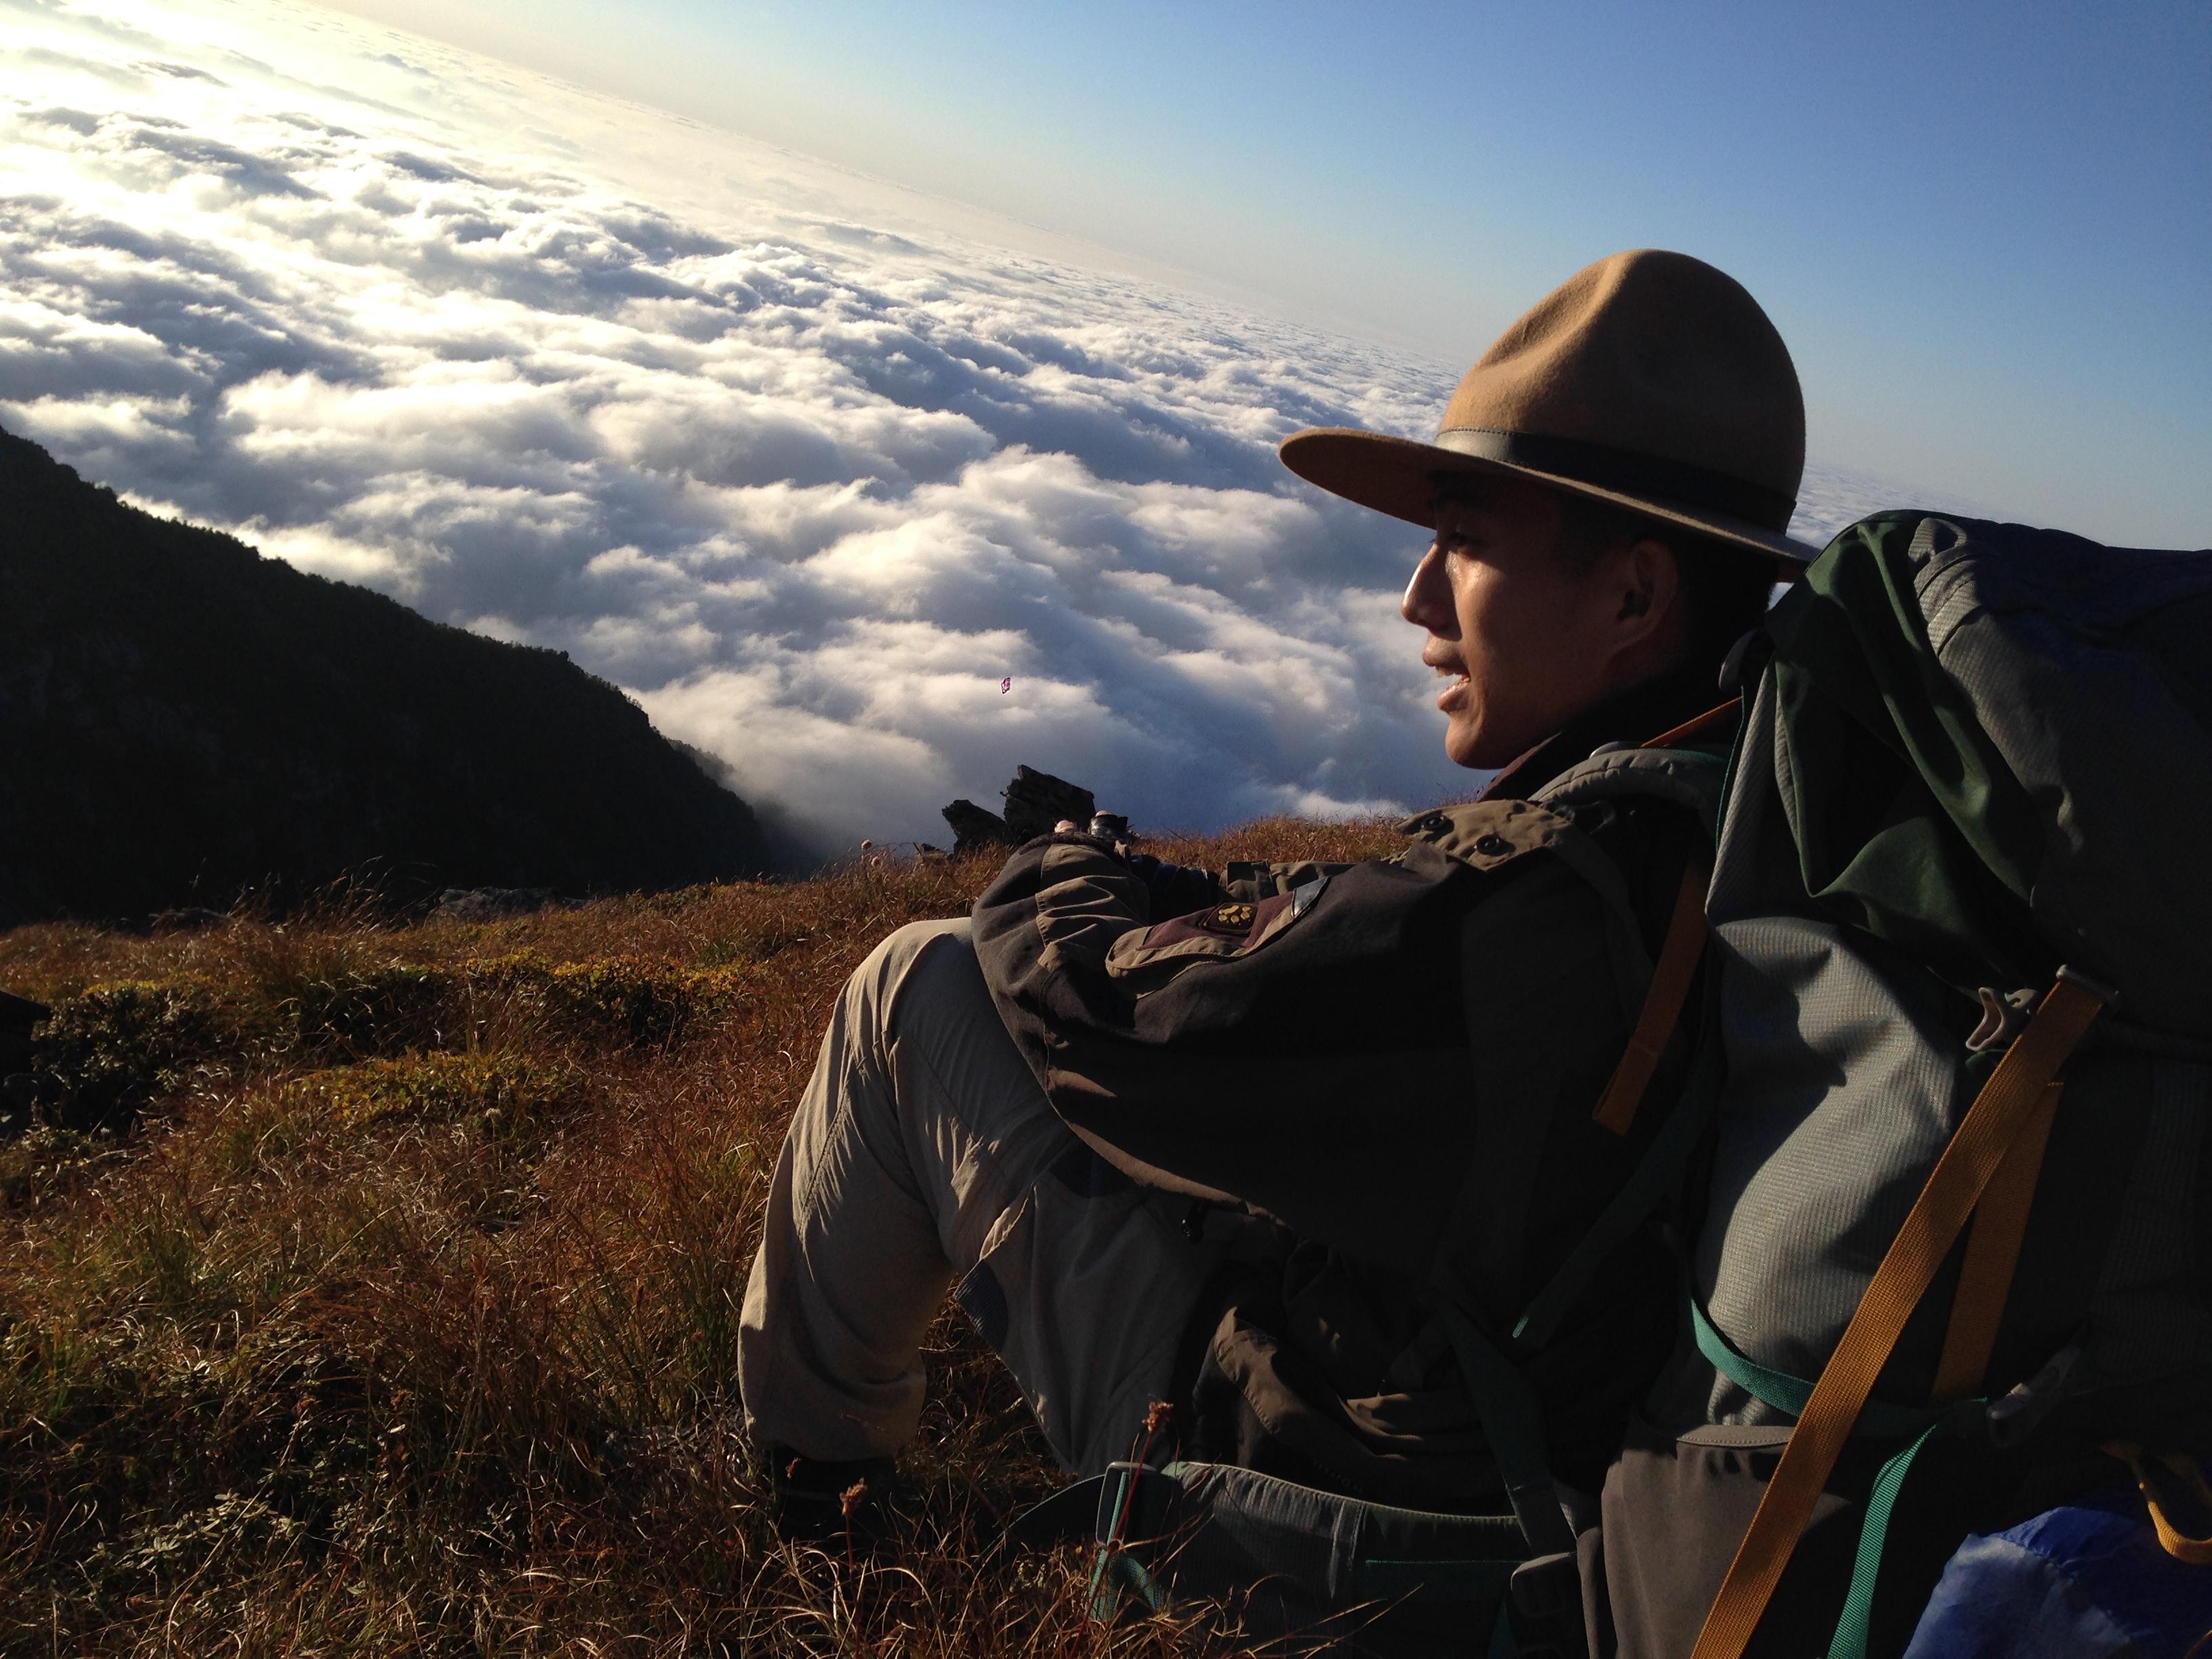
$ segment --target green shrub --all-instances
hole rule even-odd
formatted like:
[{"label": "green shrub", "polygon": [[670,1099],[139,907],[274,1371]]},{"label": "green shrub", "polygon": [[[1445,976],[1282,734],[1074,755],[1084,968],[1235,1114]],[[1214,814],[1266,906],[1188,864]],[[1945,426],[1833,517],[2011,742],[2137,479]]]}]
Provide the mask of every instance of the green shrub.
[{"label": "green shrub", "polygon": [[33,1097],[40,1118],[50,1125],[76,1131],[115,1133],[128,1127],[149,1101],[182,1088],[196,1067],[212,1060],[233,1043],[229,1024],[210,988],[195,980],[125,981],[97,985],[59,1003],[34,1036],[31,1073]]},{"label": "green shrub", "polygon": [[421,1048],[465,1045],[469,1019],[453,972],[445,969],[397,961],[304,981],[283,1007],[284,1023],[292,1041],[300,1049],[313,1055],[346,1058],[388,1055]]},{"label": "green shrub", "polygon": [[295,1102],[326,1109],[343,1127],[358,1128],[392,1121],[472,1125],[491,1132],[514,1132],[533,1126],[554,1112],[584,1103],[590,1096],[589,1079],[579,1071],[506,1053],[456,1054],[434,1053],[371,1060],[310,1073],[289,1085],[287,1092]]},{"label": "green shrub", "polygon": [[550,1034],[568,1036],[590,1043],[660,1048],[678,1041],[698,1025],[738,1007],[754,975],[742,966],[696,969],[638,956],[612,955],[587,962],[550,963],[532,954],[522,953],[470,963],[465,972],[480,999],[503,994],[537,1016]]}]

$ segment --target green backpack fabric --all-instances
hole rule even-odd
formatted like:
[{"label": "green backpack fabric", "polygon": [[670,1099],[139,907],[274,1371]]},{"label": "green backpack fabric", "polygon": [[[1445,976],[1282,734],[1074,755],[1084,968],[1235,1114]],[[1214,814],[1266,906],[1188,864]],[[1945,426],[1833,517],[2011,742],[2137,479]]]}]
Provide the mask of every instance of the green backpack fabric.
[{"label": "green backpack fabric", "polygon": [[[1624,1653],[1687,1651],[1697,1626],[1622,1603],[1622,1587],[1675,1582],[1677,1608],[1709,1604],[1733,1547],[1673,1549],[1666,1533],[1744,1526],[1740,1500],[1689,1514],[1698,1449],[1791,1425],[1962,1117],[2062,966],[2118,991],[2067,1064],[1986,1366],[1966,1403],[1932,1400],[1972,1228],[1956,1241],[1883,1365],[1857,1429],[1875,1451],[1845,1459],[1829,1495],[1864,1522],[1845,1585],[1809,1569],[1788,1577],[1759,1635],[1778,1651],[1897,1651],[1960,1529],[2052,1500],[2051,1470],[2100,1467],[2100,1446],[2119,1440],[2172,1450],[2212,1448],[2212,553],[2113,550],[2053,531],[1898,512],[1846,530],[1771,613],[1730,779],[1711,898],[1728,1076],[1718,1109],[1708,1203],[1692,1261],[1693,1346],[1649,1407],[1673,1498],[1638,1504],[1634,1457],[1607,1494],[1606,1531]],[[1918,1560],[1884,1566],[1885,1550],[1935,1505],[1950,1518],[1918,1528]],[[1736,1454],[1737,1479],[1764,1480],[1771,1467]]]}]

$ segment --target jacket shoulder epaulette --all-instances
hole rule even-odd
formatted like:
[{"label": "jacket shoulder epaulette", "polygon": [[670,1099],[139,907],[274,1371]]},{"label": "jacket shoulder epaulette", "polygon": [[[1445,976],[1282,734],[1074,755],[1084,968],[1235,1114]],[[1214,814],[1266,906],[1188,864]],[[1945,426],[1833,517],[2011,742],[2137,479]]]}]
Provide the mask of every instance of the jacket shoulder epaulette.
[{"label": "jacket shoulder epaulette", "polygon": [[1534,801],[1547,808],[1570,812],[1580,806],[1632,797],[1658,799],[1693,812],[1709,836],[1715,834],[1726,765],[1726,755],[1699,748],[1621,748],[1601,751],[1567,769],[1534,793]]},{"label": "jacket shoulder epaulette", "polygon": [[1574,828],[1571,814],[1524,799],[1494,799],[1440,807],[1405,820],[1398,827],[1401,832],[1431,847],[1450,859],[1479,870],[1489,870],[1534,852],[1551,848]]}]

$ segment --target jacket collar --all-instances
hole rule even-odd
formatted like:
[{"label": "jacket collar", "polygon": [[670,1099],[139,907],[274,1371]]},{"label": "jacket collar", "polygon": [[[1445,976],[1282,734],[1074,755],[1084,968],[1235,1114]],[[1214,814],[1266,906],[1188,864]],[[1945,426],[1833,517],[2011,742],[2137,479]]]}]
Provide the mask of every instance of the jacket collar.
[{"label": "jacket collar", "polygon": [[1559,732],[1529,749],[1496,774],[1474,799],[1526,799],[1603,745],[1637,745],[1705,712],[1723,700],[1711,670],[1701,665],[1693,668],[1679,668],[1631,687],[1578,715]]}]

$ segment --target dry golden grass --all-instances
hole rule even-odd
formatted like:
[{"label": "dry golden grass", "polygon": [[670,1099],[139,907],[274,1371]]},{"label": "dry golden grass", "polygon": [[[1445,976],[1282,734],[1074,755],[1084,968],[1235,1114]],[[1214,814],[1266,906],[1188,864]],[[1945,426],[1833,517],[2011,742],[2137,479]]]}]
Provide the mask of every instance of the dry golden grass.
[{"label": "dry golden grass", "polygon": [[[0,1644],[5,1654],[874,1654],[1049,1656],[1197,1651],[1224,1645],[1162,1620],[1111,1629],[1086,1620],[1082,1554],[985,1556],[1004,1518],[1056,1483],[1018,1394],[963,1322],[944,1317],[932,1332],[932,1403],[907,1471],[922,1498],[911,1545],[870,1562],[780,1546],[736,1425],[733,1332],[768,1170],[842,981],[878,937],[909,920],[963,914],[997,864],[867,862],[809,881],[622,898],[483,925],[391,924],[340,902],[280,925],[242,916],[198,933],[150,938],[64,925],[0,936],[0,986],[56,1006],[41,1047],[46,1114],[120,1132],[43,1127],[0,1146]],[[1152,849],[1188,861],[1373,856],[1398,844],[1389,827],[1275,822]]]}]

